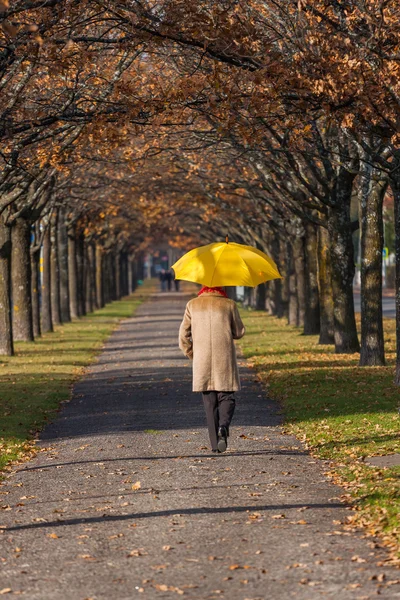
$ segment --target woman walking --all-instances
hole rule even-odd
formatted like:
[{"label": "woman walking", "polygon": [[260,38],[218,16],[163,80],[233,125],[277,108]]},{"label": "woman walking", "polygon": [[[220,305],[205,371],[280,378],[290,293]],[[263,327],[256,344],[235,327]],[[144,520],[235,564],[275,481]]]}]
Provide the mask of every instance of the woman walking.
[{"label": "woman walking", "polygon": [[197,297],[188,302],[179,333],[179,347],[187,357],[193,360],[193,392],[202,392],[212,452],[222,452],[226,450],[229,433],[229,427],[235,408],[234,392],[240,389],[240,383],[235,348],[233,340],[241,338],[246,333],[235,302],[228,298],[224,290],[219,287],[203,287]]}]

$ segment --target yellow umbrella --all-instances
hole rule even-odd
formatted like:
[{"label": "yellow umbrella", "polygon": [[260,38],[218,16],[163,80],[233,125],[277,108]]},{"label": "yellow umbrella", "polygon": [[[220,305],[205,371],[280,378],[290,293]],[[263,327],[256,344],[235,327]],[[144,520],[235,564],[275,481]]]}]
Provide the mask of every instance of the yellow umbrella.
[{"label": "yellow umbrella", "polygon": [[228,286],[243,286],[254,287],[265,281],[282,278],[274,261],[261,251],[253,247],[230,242],[213,243],[196,248],[187,253],[172,266],[176,279],[190,281],[211,287]]}]

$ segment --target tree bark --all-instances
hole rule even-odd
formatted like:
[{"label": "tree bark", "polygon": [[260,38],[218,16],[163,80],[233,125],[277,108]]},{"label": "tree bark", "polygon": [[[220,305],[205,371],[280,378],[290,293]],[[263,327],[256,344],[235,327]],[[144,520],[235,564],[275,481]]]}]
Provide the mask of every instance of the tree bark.
[{"label": "tree bark", "polygon": [[299,320],[298,293],[297,295],[296,275],[294,265],[294,259],[292,245],[288,242],[288,264],[287,269],[288,291],[288,324],[291,325],[298,326]]},{"label": "tree bark", "polygon": [[359,352],[360,348],[357,333],[354,309],[353,282],[355,272],[354,255],[350,214],[350,206],[353,182],[355,175],[341,167],[333,193],[335,206],[330,210],[328,225],[331,243],[330,248],[331,253],[332,285],[334,304],[334,336],[336,353],[352,353]]},{"label": "tree bark", "polygon": [[41,293],[41,331],[44,333],[53,331],[52,307],[51,296],[51,274],[52,276],[51,267],[51,228],[50,223],[48,223],[43,242],[43,267]]},{"label": "tree bark", "polygon": [[98,309],[104,307],[104,286],[103,275],[104,271],[103,260],[103,252],[102,248],[99,243],[97,243],[95,252],[96,260],[96,306]]},{"label": "tree bark", "polygon": [[86,288],[85,269],[85,244],[84,235],[81,231],[76,238],[76,252],[77,274],[77,283],[78,305],[78,316],[83,316],[86,314],[85,295]]},{"label": "tree bark", "polygon": [[[395,385],[400,386],[400,173],[395,179],[391,180],[390,184],[393,192],[394,200],[395,239],[396,277],[395,275],[396,285],[395,295],[396,309],[396,368],[394,381]],[[396,172],[399,173],[399,157],[397,160],[397,168]]]},{"label": "tree bark", "polygon": [[18,218],[15,222],[12,228],[12,259],[11,268],[13,308],[13,334],[14,340],[23,341],[34,341],[32,315],[31,284],[31,267],[30,248],[31,226],[29,220],[22,218]]},{"label": "tree bark", "polygon": [[11,299],[11,230],[4,222],[3,218],[0,214],[0,355],[6,355],[10,356],[14,355],[12,324]]},{"label": "tree bark", "polygon": [[78,284],[77,261],[76,238],[76,231],[74,226],[70,226],[68,229],[68,262],[69,284],[70,312],[72,318],[79,318],[78,299]]},{"label": "tree bark", "polygon": [[297,326],[304,326],[306,301],[305,276],[305,263],[304,240],[303,236],[294,238],[293,245],[293,257],[296,282],[296,288],[298,309]]},{"label": "tree bark", "polygon": [[320,307],[320,329],[319,344],[334,344],[334,327],[333,304],[331,269],[329,235],[328,230],[319,226],[317,235],[318,241],[318,284]]},{"label": "tree bark", "polygon": [[257,286],[256,291],[256,309],[259,310],[265,311],[266,309],[266,287],[265,283],[262,283]]},{"label": "tree bark", "polygon": [[68,249],[68,237],[64,211],[60,208],[58,223],[58,246],[59,264],[60,286],[60,302],[61,318],[62,322],[67,322],[71,321],[69,287]]},{"label": "tree bark", "polygon": [[134,263],[132,258],[129,254],[128,259],[128,271],[127,275],[128,279],[128,295],[132,295],[134,287],[133,286],[133,274]]},{"label": "tree bark", "polygon": [[288,317],[289,307],[289,291],[288,262],[288,258],[287,254],[288,250],[288,243],[280,238],[279,243],[279,259],[278,264],[280,272],[283,277],[283,280],[279,280],[280,282],[280,310],[277,311],[277,315],[279,318]]},{"label": "tree bark", "polygon": [[34,337],[36,338],[41,335],[40,319],[40,226],[38,221],[35,225],[35,235],[34,248],[31,248],[31,287],[32,309],[32,316]]},{"label": "tree bark", "polygon": [[95,293],[95,280],[94,249],[92,243],[87,243],[85,250],[85,280],[86,284],[85,303],[86,313],[90,313],[94,311]]},{"label": "tree bark", "polygon": [[51,275],[50,279],[51,291],[51,311],[53,324],[58,325],[62,323],[61,314],[60,282],[60,278],[58,236],[58,214],[55,210],[51,217],[50,226],[50,241],[51,245],[50,260]]},{"label": "tree bark", "polygon": [[113,281],[115,292],[113,300],[119,300],[121,297],[121,253],[118,247],[115,251],[114,258],[113,272],[114,278],[113,276],[114,281]]},{"label": "tree bark", "polygon": [[382,262],[383,240],[383,201],[387,187],[387,182],[375,178],[379,174],[367,164],[364,168],[364,179],[361,192],[361,339],[360,366],[380,366],[385,364],[382,304]]},{"label": "tree bark", "polygon": [[318,253],[317,230],[316,225],[310,222],[306,223],[305,252],[305,293],[306,299],[304,325],[304,335],[316,335],[320,333],[320,310],[318,284]]}]

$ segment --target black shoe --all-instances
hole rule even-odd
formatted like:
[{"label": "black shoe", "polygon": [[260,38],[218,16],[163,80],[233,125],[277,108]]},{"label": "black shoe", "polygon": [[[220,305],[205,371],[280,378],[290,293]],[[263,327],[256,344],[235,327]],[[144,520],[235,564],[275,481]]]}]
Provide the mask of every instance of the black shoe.
[{"label": "black shoe", "polygon": [[220,453],[220,450],[218,449],[212,449],[212,452],[215,453]]},{"label": "black shoe", "polygon": [[226,451],[227,447],[227,439],[228,435],[227,428],[223,426],[218,429],[218,449],[221,453],[222,452]]}]

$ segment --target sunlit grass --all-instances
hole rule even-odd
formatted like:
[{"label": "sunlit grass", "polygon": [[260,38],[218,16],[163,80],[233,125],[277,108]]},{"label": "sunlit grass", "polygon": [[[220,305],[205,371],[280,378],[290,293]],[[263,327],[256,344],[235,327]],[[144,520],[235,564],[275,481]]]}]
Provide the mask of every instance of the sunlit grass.
[{"label": "sunlit grass", "polygon": [[0,470],[11,462],[29,456],[32,451],[31,441],[35,434],[39,430],[52,418],[62,402],[69,399],[72,384],[87,365],[91,363],[104,343],[121,319],[132,316],[139,305],[154,288],[154,282],[146,282],[132,296],[116,301],[97,311],[76,321],[57,327],[55,332],[47,334],[32,343],[16,343],[15,347],[16,353],[14,357],[0,357]]},{"label": "sunlit grass", "polygon": [[400,552],[400,467],[381,469],[365,465],[362,459],[367,456],[400,452],[400,420],[398,412],[400,391],[393,383],[395,356],[395,320],[385,319],[385,330],[387,367],[358,367],[359,355],[335,355],[332,346],[318,346],[318,336],[303,336],[300,330],[262,312],[242,310],[242,316],[248,332],[241,342],[243,353],[256,370],[271,396],[281,401],[284,407],[286,429],[305,441],[310,450],[318,457],[334,461],[332,473],[336,481],[345,487],[347,492],[358,508],[354,521],[368,526],[370,531],[382,534],[393,550]]}]

